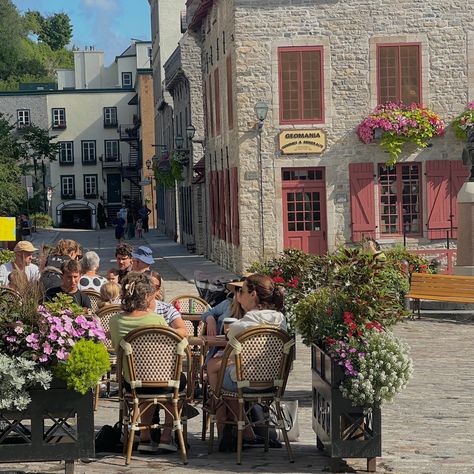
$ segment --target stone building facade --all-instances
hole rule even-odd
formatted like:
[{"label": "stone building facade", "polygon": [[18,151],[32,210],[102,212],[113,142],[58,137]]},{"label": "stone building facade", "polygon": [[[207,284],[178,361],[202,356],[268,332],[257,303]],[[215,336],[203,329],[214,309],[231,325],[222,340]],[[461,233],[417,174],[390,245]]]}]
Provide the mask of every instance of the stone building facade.
[{"label": "stone building facade", "polygon": [[[290,246],[317,253],[335,250],[338,246],[371,236],[388,245],[405,240],[412,247],[444,246],[446,234],[456,238],[456,193],[468,173],[459,162],[463,143],[456,139],[450,124],[455,116],[462,112],[474,94],[474,32],[468,3],[456,0],[424,2],[414,1],[400,3],[389,1],[320,2],[304,0],[192,0],[187,3],[190,29],[200,40],[206,135],[205,164],[208,196],[210,258],[235,271],[242,271],[253,261],[268,257]],[[356,134],[357,125],[386,97],[393,101],[417,102],[439,113],[447,126],[445,136],[432,139],[432,147],[421,149],[406,147],[394,169],[384,166],[388,157],[376,143],[364,145]],[[284,140],[304,140],[307,133],[327,139],[315,152],[308,148],[302,152],[288,153]],[[259,125],[254,108],[259,101],[269,106],[266,118]]]}]

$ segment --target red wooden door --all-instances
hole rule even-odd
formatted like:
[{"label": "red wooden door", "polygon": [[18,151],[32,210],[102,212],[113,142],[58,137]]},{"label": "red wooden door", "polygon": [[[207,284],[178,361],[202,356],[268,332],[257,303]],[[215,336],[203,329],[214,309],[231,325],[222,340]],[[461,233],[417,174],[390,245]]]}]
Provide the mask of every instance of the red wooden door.
[{"label": "red wooden door", "polygon": [[328,248],[327,243],[326,200],[324,173],[324,168],[309,169],[294,169],[282,170],[284,243],[284,247],[299,249],[309,253],[322,255],[326,253]]}]

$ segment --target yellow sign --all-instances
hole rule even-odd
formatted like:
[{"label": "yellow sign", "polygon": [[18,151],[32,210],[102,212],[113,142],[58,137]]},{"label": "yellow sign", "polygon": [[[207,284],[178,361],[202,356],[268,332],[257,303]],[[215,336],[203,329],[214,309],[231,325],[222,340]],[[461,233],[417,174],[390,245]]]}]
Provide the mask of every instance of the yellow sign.
[{"label": "yellow sign", "polygon": [[16,241],[16,221],[15,217],[0,217],[0,241]]},{"label": "yellow sign", "polygon": [[316,130],[305,129],[303,130],[287,130],[280,133],[279,138],[280,150],[282,154],[312,154],[316,153],[319,154],[325,151],[326,147],[326,132],[320,129]]}]

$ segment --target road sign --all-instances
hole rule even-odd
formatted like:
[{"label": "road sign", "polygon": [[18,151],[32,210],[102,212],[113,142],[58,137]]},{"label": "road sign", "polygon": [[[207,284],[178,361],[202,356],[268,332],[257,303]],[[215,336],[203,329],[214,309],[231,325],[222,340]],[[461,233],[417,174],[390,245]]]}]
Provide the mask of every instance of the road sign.
[{"label": "road sign", "polygon": [[147,179],[140,181],[139,184],[141,186],[147,186],[151,184],[151,181]]},{"label": "road sign", "polygon": [[0,217],[0,241],[16,241],[16,221],[15,217]]}]

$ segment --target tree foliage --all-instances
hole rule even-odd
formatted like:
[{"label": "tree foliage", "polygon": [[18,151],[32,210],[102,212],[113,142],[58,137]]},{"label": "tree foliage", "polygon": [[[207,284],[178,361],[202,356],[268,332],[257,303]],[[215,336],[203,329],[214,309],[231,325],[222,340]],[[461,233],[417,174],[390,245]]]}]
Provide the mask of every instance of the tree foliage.
[{"label": "tree foliage", "polygon": [[33,160],[55,160],[58,152],[59,144],[52,142],[56,137],[49,137],[49,131],[33,125],[25,128],[19,133],[14,125],[10,124],[6,116],[0,113],[0,215],[16,215],[23,208],[27,198],[25,189],[21,184],[20,179],[21,175],[30,174],[33,167]]},{"label": "tree foliage", "polygon": [[44,18],[38,11],[28,11],[22,16],[10,0],[0,0],[0,62],[0,90],[18,90],[18,82],[55,82],[55,70],[59,68],[70,68],[73,64],[73,53],[65,48],[72,36],[72,27],[69,16],[64,13],[58,13]]}]

